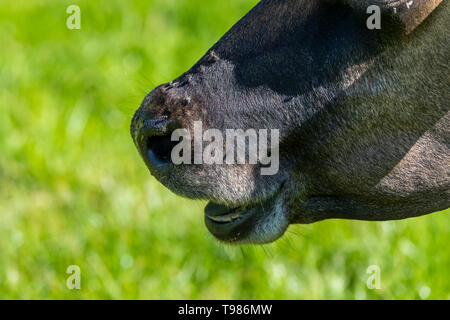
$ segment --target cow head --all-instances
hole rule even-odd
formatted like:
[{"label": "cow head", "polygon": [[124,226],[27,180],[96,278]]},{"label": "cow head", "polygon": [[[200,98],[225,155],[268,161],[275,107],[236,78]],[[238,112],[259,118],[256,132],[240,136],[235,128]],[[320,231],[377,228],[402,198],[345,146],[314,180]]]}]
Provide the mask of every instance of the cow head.
[{"label": "cow head", "polygon": [[[439,106],[417,121],[424,104],[418,109],[410,102],[419,99],[407,89],[404,97],[394,96],[397,91],[408,86],[416,87],[424,79],[406,83],[405,73],[410,72],[418,53],[417,45],[424,50],[423,54],[446,54],[442,48],[427,49],[426,45],[439,45],[438,21],[430,21],[416,37],[412,31],[435,6],[424,5],[425,1],[417,1],[412,16],[406,10],[406,1],[377,1],[381,8],[382,30],[369,30],[366,25],[368,1],[344,0],[263,0],[239,22],[191,69],[172,82],[159,86],[147,95],[132,121],[131,131],[135,143],[151,174],[169,189],[182,196],[210,201],[205,209],[206,227],[220,240],[236,243],[264,243],[280,238],[290,223],[308,223],[329,218],[344,218],[374,220],[392,219],[421,214],[446,206],[448,202],[427,207],[418,200],[418,211],[405,205],[410,189],[397,187],[402,184],[398,177],[390,174],[425,132],[439,122],[446,121],[444,103],[433,102]],[[278,144],[269,144],[269,152],[276,152],[279,160],[276,173],[271,175],[260,174],[267,163],[175,164],[172,160],[172,152],[177,142],[172,141],[172,133],[181,128],[194,132],[195,123],[201,123],[201,130],[215,129],[224,134],[227,129],[279,130]],[[444,59],[432,57],[419,72],[436,69]],[[434,40],[427,44],[422,40],[425,32],[433,33]],[[448,10],[442,8],[433,20],[443,19]],[[443,92],[443,86],[436,82],[432,90]],[[410,50],[409,57],[404,56],[405,50]]]}]

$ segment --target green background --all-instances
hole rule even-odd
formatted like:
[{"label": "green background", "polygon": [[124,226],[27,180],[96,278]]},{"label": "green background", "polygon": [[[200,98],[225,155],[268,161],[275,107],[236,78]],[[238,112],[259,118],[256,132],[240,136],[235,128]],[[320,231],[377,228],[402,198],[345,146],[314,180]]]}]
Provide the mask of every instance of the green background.
[{"label": "green background", "polygon": [[[203,203],[180,198],[172,194],[151,177],[135,150],[129,134],[131,117],[145,95],[155,86],[173,79],[185,71],[241,17],[258,1],[253,0],[55,1],[0,1],[0,298],[57,299],[189,299],[259,298],[270,299],[331,299],[450,298],[449,212],[395,222],[328,221],[304,226],[291,226],[283,238],[272,245],[233,247],[220,244],[207,231],[203,223]],[[81,7],[81,30],[68,30],[66,7],[75,3]],[[78,265],[81,269],[81,290],[69,290],[66,286],[68,265]],[[369,290],[366,285],[369,265],[379,265],[381,272],[381,290]]]}]

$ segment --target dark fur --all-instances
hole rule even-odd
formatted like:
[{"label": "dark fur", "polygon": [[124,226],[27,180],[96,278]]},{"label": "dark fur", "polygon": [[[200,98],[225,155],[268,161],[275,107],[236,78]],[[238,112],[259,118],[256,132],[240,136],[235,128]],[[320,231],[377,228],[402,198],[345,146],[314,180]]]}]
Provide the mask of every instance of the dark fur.
[{"label": "dark fur", "polygon": [[[265,242],[274,240],[282,234],[289,223],[309,223],[330,218],[377,220],[399,219],[426,214],[450,207],[450,181],[449,42],[450,18],[448,1],[444,1],[417,29],[406,21],[401,29],[391,15],[383,10],[382,30],[368,30],[365,25],[367,14],[353,5],[355,1],[295,0],[263,0],[228,32],[193,68],[173,82],[157,88],[147,96],[133,120],[132,134],[152,174],[174,192],[188,197],[206,199],[232,206],[267,202],[266,210],[232,237],[225,240],[239,242]],[[213,166],[172,166],[162,169],[149,162],[139,138],[147,119],[167,119],[177,122],[179,126],[191,128],[194,120],[202,120],[206,128],[280,128],[280,172],[275,176],[260,176],[259,165]]]}]

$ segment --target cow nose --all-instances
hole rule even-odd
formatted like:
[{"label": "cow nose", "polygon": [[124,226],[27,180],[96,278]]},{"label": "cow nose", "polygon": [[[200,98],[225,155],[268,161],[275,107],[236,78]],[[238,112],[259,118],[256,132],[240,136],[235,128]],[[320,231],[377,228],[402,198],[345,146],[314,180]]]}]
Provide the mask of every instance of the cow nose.
[{"label": "cow nose", "polygon": [[172,132],[176,129],[180,127],[176,122],[165,118],[158,118],[156,119],[147,119],[143,121],[139,136],[140,141],[139,145],[142,155],[149,164],[157,168],[163,167],[169,165],[171,162],[171,154],[173,147],[179,142],[171,141]]},{"label": "cow nose", "polygon": [[141,155],[152,173],[163,174],[162,169],[168,167],[172,162],[171,156],[172,150],[179,141],[171,141],[171,134],[177,129],[182,128],[179,122],[173,119],[176,109],[185,107],[190,101],[187,97],[184,89],[169,83],[156,88],[146,96],[140,107],[133,118],[131,126],[131,131],[135,144],[138,148]]}]

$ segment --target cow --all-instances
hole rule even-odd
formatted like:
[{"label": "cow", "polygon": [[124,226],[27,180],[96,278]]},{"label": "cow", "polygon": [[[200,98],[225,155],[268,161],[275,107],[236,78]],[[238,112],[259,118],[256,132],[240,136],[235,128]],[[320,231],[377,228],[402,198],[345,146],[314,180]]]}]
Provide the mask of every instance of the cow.
[{"label": "cow", "polygon": [[[450,206],[450,115],[449,108],[450,12],[447,0],[262,0],[236,24],[189,70],[173,81],[159,86],[147,95],[133,117],[131,131],[134,143],[152,175],[171,191],[188,198],[208,200],[204,216],[206,227],[220,241],[235,244],[251,243],[258,244],[269,243],[281,237],[290,224],[308,224],[327,219],[351,219],[373,221],[404,219],[444,210]],[[279,130],[279,140],[275,151],[279,156],[279,169],[275,175],[260,174],[265,163],[175,164],[171,160],[176,142],[172,133],[182,128],[192,131],[196,122],[201,122],[203,131],[212,128],[224,132],[229,129]],[[379,27],[368,22],[379,14]]]}]

